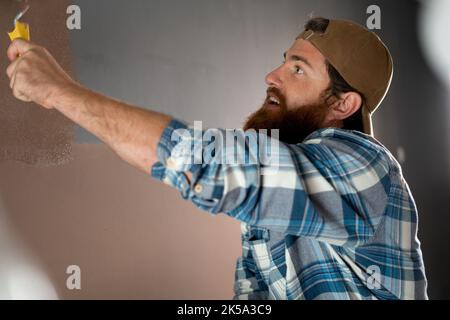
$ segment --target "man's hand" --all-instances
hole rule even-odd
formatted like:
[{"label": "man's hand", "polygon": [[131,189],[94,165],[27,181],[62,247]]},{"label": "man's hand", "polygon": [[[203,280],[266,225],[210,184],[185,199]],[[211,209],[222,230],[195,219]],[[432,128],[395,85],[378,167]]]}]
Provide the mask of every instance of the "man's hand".
[{"label": "man's hand", "polygon": [[19,39],[12,42],[7,51],[7,55],[11,63],[7,69],[7,74],[10,80],[10,86],[15,97],[20,100],[27,102],[34,102],[48,109],[55,108],[54,99],[68,88],[78,85],[60,66],[47,50],[44,48],[26,41]]}]

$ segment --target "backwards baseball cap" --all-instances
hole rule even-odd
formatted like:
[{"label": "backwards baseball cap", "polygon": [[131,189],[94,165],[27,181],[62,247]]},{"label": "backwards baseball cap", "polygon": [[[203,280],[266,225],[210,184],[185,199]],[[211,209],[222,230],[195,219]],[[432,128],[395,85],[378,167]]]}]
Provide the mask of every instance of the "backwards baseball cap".
[{"label": "backwards baseball cap", "polygon": [[360,25],[349,21],[337,20],[330,20],[327,29],[322,33],[309,30],[304,31],[297,39],[303,39],[308,41],[318,49],[328,61],[340,74],[348,84],[364,96],[364,102],[362,106],[363,129],[366,134],[373,136],[373,129],[371,116],[379,106],[388,92],[392,80],[393,72],[393,64],[391,55],[388,49],[377,35]]}]

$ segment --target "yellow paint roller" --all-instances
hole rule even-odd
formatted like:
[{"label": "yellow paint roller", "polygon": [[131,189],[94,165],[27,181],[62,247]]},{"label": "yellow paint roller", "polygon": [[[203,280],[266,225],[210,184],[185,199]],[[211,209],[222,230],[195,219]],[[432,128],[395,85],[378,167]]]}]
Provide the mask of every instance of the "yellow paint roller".
[{"label": "yellow paint roller", "polygon": [[23,15],[27,12],[30,7],[31,6],[27,5],[24,10],[19,13],[15,18],[14,21],[14,25],[15,29],[12,32],[8,33],[8,34],[10,38],[12,42],[16,39],[23,39],[29,41],[30,41],[30,28],[28,24],[19,21]]}]

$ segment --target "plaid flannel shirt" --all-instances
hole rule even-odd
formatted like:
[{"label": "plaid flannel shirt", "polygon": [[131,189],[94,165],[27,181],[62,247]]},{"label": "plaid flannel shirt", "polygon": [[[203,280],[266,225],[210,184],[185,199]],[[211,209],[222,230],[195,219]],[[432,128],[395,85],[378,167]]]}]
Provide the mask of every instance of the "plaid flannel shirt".
[{"label": "plaid flannel shirt", "polygon": [[[179,162],[184,157],[189,157],[194,146],[195,135],[192,128],[174,118],[163,133],[157,148],[159,161],[152,168],[151,176],[178,189],[184,199],[190,200],[201,209],[213,214],[223,213],[241,221],[243,251],[236,264],[235,299],[427,299],[427,283],[420,245],[417,235],[418,210],[398,163],[388,150],[375,139],[360,132],[331,128],[317,130],[299,144],[279,144],[277,168],[259,164],[229,165],[212,161],[205,163]],[[244,153],[255,147],[244,141],[232,151],[223,146],[224,152]],[[263,169],[267,171],[274,169],[276,174],[262,174]],[[186,176],[186,172],[192,172],[191,182]],[[191,134],[178,134],[180,130]]]}]

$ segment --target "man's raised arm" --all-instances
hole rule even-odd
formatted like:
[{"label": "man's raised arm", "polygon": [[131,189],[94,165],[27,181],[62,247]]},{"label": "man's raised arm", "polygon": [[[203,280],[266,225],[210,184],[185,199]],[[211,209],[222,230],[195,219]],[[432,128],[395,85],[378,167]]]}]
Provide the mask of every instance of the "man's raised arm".
[{"label": "man's raised arm", "polygon": [[7,74],[10,79],[10,86],[15,97],[23,101],[34,102],[48,109],[56,109],[70,119],[96,136],[109,146],[121,158],[137,168],[149,173],[153,164],[157,162],[157,145],[165,127],[169,124],[171,117],[163,114],[131,106],[94,92],[80,85],[69,77],[45,48],[33,44],[22,40],[15,40],[8,49],[7,54],[11,62],[7,70]]}]

